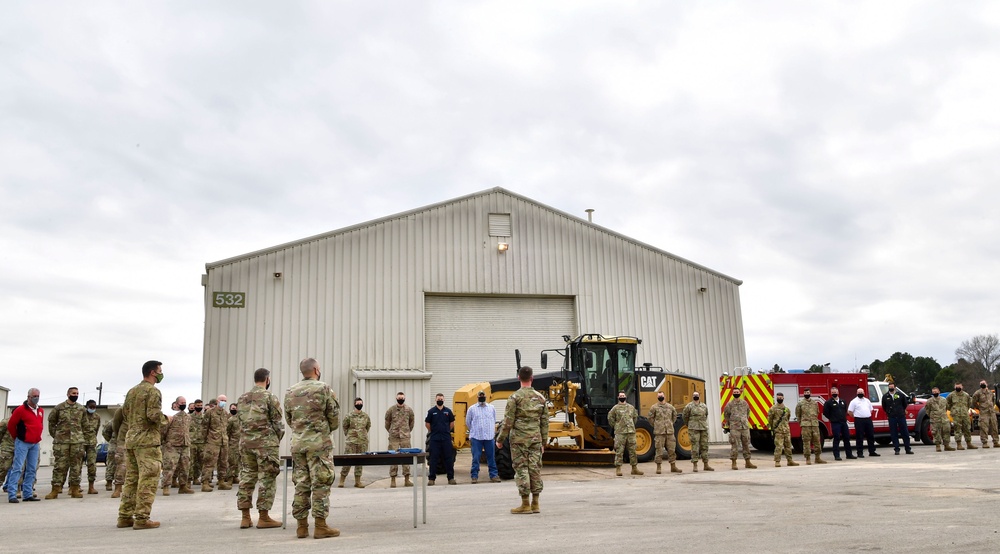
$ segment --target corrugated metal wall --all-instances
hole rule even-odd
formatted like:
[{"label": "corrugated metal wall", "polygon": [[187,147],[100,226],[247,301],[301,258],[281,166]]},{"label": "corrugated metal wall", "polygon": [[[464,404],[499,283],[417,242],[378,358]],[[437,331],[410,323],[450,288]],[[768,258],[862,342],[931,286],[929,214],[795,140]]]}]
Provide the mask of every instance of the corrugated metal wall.
[{"label": "corrugated metal wall", "polygon": [[[517,295],[576,297],[578,331],[641,336],[640,360],[706,378],[712,414],[719,414],[717,381],[722,372],[746,364],[739,296],[739,282],[501,189],[483,193],[208,265],[202,397],[225,393],[232,397],[248,389],[255,367],[273,369],[272,388],[279,395],[298,379],[297,362],[307,355],[319,360],[325,378],[342,398],[353,396],[353,370],[424,370],[424,294]],[[511,237],[502,239],[511,246],[504,254],[497,251],[498,238],[489,236],[490,213],[511,213]],[[247,293],[246,308],[212,308],[211,292],[234,291]],[[720,428],[712,434],[715,441],[723,438]]]},{"label": "corrugated metal wall", "polygon": [[[358,396],[363,398],[365,405],[364,409],[369,415],[372,421],[372,427],[369,434],[369,448],[373,451],[387,450],[388,446],[388,434],[384,426],[386,409],[396,405],[395,397],[398,391],[406,394],[406,404],[414,410],[415,420],[411,441],[412,446],[423,448],[426,431],[423,421],[433,401],[430,385],[430,375],[420,372],[359,371],[354,374],[357,379],[357,386],[344,403],[349,409],[353,409],[353,397]],[[387,475],[387,469],[371,467],[364,470],[378,472]],[[342,430],[338,436],[344,438]]]}]

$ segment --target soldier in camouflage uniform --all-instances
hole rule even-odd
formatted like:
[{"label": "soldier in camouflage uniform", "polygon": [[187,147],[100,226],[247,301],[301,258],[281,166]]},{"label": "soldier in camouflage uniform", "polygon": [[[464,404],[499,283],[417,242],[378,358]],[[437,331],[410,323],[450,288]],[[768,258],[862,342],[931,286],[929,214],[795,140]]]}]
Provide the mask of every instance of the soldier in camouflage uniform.
[{"label": "soldier in camouflage uniform", "polygon": [[[363,400],[359,397],[354,400],[355,410],[346,417],[343,422],[343,430],[346,436],[346,454],[361,454],[368,451],[371,422],[368,414],[363,411]],[[365,488],[361,482],[362,466],[355,466],[355,488]],[[343,466],[341,472],[338,487],[343,488],[351,466]]]},{"label": "soldier in camouflage uniform", "polygon": [[782,393],[776,394],[776,402],[771,408],[768,413],[768,425],[772,432],[775,447],[774,452],[775,467],[780,467],[781,463],[780,460],[783,453],[786,457],[788,466],[799,466],[792,458],[792,448],[790,434],[789,420],[791,416],[791,411],[783,404],[784,398]]},{"label": "soldier in camouflage uniform", "polygon": [[989,448],[988,438],[992,436],[993,447],[1000,447],[1000,436],[998,436],[997,423],[997,417],[994,409],[995,403],[994,393],[989,389],[985,380],[981,381],[979,390],[975,391],[971,398],[972,408],[979,412],[979,426],[981,442],[983,448]]},{"label": "soldier in camouflage uniform", "polygon": [[254,387],[240,397],[236,405],[238,409],[237,415],[231,418],[240,424],[239,439],[230,446],[239,448],[241,454],[243,473],[239,480],[237,507],[242,511],[241,528],[248,528],[253,525],[250,514],[254,488],[259,480],[257,506],[259,517],[256,527],[262,529],[281,527],[281,523],[270,518],[268,513],[273,504],[276,490],[276,478],[279,473],[279,443],[284,434],[284,426],[280,405],[277,397],[268,391],[270,384],[270,371],[259,367],[254,374]]},{"label": "soldier in camouflage uniform", "polygon": [[683,473],[676,465],[676,442],[674,434],[674,426],[678,415],[673,405],[665,401],[665,395],[661,390],[658,394],[658,402],[651,407],[647,417],[654,428],[655,446],[656,452],[655,456],[656,470],[657,475],[661,473],[662,454],[665,448],[667,454],[667,458],[673,473]]},{"label": "soldier in camouflage uniform", "polygon": [[191,445],[190,450],[192,467],[189,473],[189,480],[193,480],[193,484],[197,485],[201,484],[202,459],[204,455],[206,440],[205,415],[202,399],[196,399],[193,404],[193,414],[190,414],[190,431]]},{"label": "soldier in camouflage uniform", "polygon": [[[404,392],[398,392],[396,396],[397,406],[389,407],[385,414],[385,427],[388,432],[389,441],[388,446],[389,450],[394,450],[411,447],[410,436],[414,426],[414,414],[411,408],[405,405],[405,396]],[[410,477],[410,465],[403,465],[404,485],[408,487],[413,486]],[[389,470],[391,488],[395,488],[398,466],[392,465]]]},{"label": "soldier in camouflage uniform", "polygon": [[97,475],[97,435],[100,430],[101,424],[100,416],[96,412],[96,401],[92,400],[88,400],[86,404],[86,410],[82,422],[82,427],[84,439],[84,456],[87,464],[89,488],[87,494],[99,494],[94,485]]},{"label": "soldier in camouflage uniform", "polygon": [[947,408],[947,402],[944,398],[940,397],[940,391],[938,387],[932,388],[932,398],[928,399],[925,405],[926,413],[930,420],[932,427],[932,431],[937,452],[942,452],[942,443],[945,451],[954,451],[955,449],[950,446],[951,426],[948,417]]},{"label": "soldier in camouflage uniform", "polygon": [[[971,408],[971,397],[964,391],[961,383],[956,383],[955,388],[955,392],[949,394],[946,401],[948,409],[955,424],[955,436],[958,450],[973,449],[979,449],[971,443],[971,421],[969,412]],[[964,437],[966,443],[966,447],[962,447],[962,438]]]},{"label": "soldier in camouflage uniform", "polygon": [[615,460],[616,476],[622,476],[621,467],[625,450],[627,449],[632,468],[631,475],[643,475],[642,471],[638,469],[638,460],[636,452],[636,431],[635,424],[638,418],[638,412],[633,406],[627,403],[627,396],[623,393],[619,393],[618,399],[619,403],[610,410],[608,416],[608,423],[614,430]]},{"label": "soldier in camouflage uniform", "polygon": [[161,445],[161,428],[167,424],[167,418],[162,412],[162,395],[154,384],[163,381],[161,362],[152,360],[145,363],[142,368],[143,380],[128,392],[121,410],[128,427],[125,446],[127,459],[126,479],[119,507],[117,528],[131,527],[136,530],[158,528],[160,523],[149,518],[159,480],[162,458]]},{"label": "soldier in camouflage uniform", "polygon": [[[201,488],[202,492],[211,492],[215,489],[211,485],[216,468],[219,464],[226,434],[226,415],[218,400],[214,399],[209,401],[208,408],[204,416],[205,436],[206,440],[203,453],[202,461]],[[218,486],[220,490],[230,490],[221,478],[223,474],[220,467]]]},{"label": "soldier in camouflage uniform", "polygon": [[694,472],[698,472],[697,465],[700,458],[703,463],[704,471],[715,471],[709,466],[708,445],[708,406],[700,401],[700,396],[697,392],[692,395],[693,400],[686,405],[682,413],[683,419],[687,426],[692,445],[691,456]]},{"label": "soldier in camouflage uniform", "polygon": [[340,536],[339,530],[327,526],[326,519],[328,515],[330,489],[334,481],[331,433],[339,427],[339,404],[334,393],[327,384],[320,380],[320,366],[314,358],[306,358],[300,362],[300,370],[304,379],[287,390],[284,400],[285,419],[292,431],[291,450],[293,461],[293,480],[295,484],[295,494],[293,502],[293,515],[297,521],[297,538],[306,538],[309,532],[308,519],[310,507],[315,520],[314,539]]},{"label": "soldier in camouflage uniform", "polygon": [[106,454],[105,469],[106,490],[111,492],[116,468],[115,462],[116,444],[113,429],[113,421],[109,421],[102,427],[102,435],[108,445]]},{"label": "soldier in camouflage uniform", "polygon": [[[521,387],[508,398],[503,422],[496,440],[497,449],[502,449],[505,441],[509,438],[512,464],[515,471],[515,481],[522,501],[520,506],[511,509],[511,513],[518,514],[540,513],[539,499],[543,486],[541,475],[542,456],[545,445],[548,441],[549,421],[549,414],[545,397],[531,386],[533,379],[533,369],[527,366],[518,369],[518,377]],[[528,499],[529,491],[533,497],[529,505]]]},{"label": "soldier in camouflage uniform", "polygon": [[0,424],[0,480],[3,484],[3,491],[7,493],[7,485],[6,480],[13,461],[14,447],[14,441],[7,429],[9,420],[9,413],[6,418]]},{"label": "soldier in camouflage uniform", "polygon": [[217,397],[219,408],[223,415],[222,444],[217,464],[217,479],[220,490],[231,490],[231,483],[226,476],[229,474],[229,461],[230,453],[228,433],[228,425],[231,415],[229,412],[229,406],[226,395],[220,395]]},{"label": "soldier in camouflage uniform", "polygon": [[161,484],[163,496],[169,496],[171,483],[175,478],[180,485],[178,494],[193,494],[194,490],[189,487],[187,473],[190,467],[190,417],[186,411],[186,399],[181,395],[174,401],[174,407],[178,410],[171,417],[162,431],[162,475]]},{"label": "soldier in camouflage uniform", "polygon": [[732,398],[727,404],[723,412],[724,419],[723,424],[724,428],[728,427],[731,450],[731,466],[733,470],[737,470],[737,457],[741,448],[745,462],[745,467],[749,469],[757,469],[751,461],[749,427],[749,404],[743,399],[741,389],[735,387],[732,392]]},{"label": "soldier in camouflage uniform", "polygon": [[238,414],[238,404],[234,403],[229,405],[229,417],[226,430],[229,456],[228,461],[228,466],[225,479],[228,484],[237,484],[239,481],[239,475],[241,468],[240,425]]},{"label": "soldier in camouflage uniform", "polygon": [[111,498],[118,498],[121,496],[126,474],[126,446],[125,446],[128,429],[128,425],[124,418],[121,408],[117,408],[112,420],[112,428],[116,443],[115,454],[115,466],[114,477],[115,489]]},{"label": "soldier in camouflage uniform", "polygon": [[807,465],[811,464],[810,454],[814,454],[816,464],[822,464],[828,463],[820,457],[823,445],[822,436],[819,429],[819,419],[821,411],[821,404],[816,400],[812,400],[810,388],[805,388],[803,400],[796,404],[795,414],[800,426],[803,451]]},{"label": "soldier in camouflage uniform", "polygon": [[71,498],[83,498],[80,488],[81,467],[84,456],[84,440],[82,424],[85,410],[77,401],[79,395],[77,387],[70,387],[67,392],[67,401],[59,404],[49,413],[48,420],[49,434],[54,438],[52,450],[54,457],[52,476],[52,491],[44,498],[55,499],[62,492],[63,484],[68,480]]}]

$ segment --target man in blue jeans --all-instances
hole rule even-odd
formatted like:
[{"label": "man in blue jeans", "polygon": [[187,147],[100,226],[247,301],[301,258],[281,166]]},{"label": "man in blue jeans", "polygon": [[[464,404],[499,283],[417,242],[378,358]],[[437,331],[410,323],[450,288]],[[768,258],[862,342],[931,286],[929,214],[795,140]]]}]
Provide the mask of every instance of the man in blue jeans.
[{"label": "man in blue jeans", "polygon": [[466,417],[466,425],[469,430],[472,457],[471,472],[471,484],[477,484],[478,480],[481,453],[485,451],[490,479],[491,482],[500,482],[495,459],[495,438],[496,412],[494,407],[487,403],[485,391],[479,391],[478,396],[478,403],[469,408]]},{"label": "man in blue jeans", "polygon": [[441,392],[436,397],[436,405],[429,410],[425,420],[425,426],[429,433],[428,444],[429,461],[428,486],[434,486],[439,461],[443,462],[446,471],[449,484],[454,485],[458,484],[454,478],[454,451],[451,434],[454,427],[455,416],[452,410],[444,406],[444,396]]},{"label": "man in blue jeans", "polygon": [[8,478],[8,503],[17,503],[17,484],[23,472],[22,497],[24,501],[40,501],[33,491],[39,455],[39,445],[42,435],[44,416],[44,411],[38,404],[40,393],[38,389],[33,388],[28,391],[27,400],[20,406],[16,408],[9,419],[7,428],[2,432],[8,432],[14,439],[14,458]]}]

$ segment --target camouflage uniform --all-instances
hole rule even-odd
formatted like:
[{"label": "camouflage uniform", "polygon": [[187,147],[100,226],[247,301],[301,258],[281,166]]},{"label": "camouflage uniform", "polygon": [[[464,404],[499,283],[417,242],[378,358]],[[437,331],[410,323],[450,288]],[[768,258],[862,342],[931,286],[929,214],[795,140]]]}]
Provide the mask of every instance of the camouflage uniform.
[{"label": "camouflage uniform", "polygon": [[13,462],[14,446],[14,441],[7,429],[9,418],[0,422],[0,449],[0,482],[6,483],[6,478]]},{"label": "camouflage uniform", "polygon": [[988,388],[981,388],[975,391],[971,397],[973,409],[978,410],[979,414],[979,426],[981,442],[984,448],[989,448],[988,439],[992,436],[993,447],[1000,447],[1000,436],[998,436],[997,423],[997,418],[994,409],[995,400],[993,391]]},{"label": "camouflage uniform", "polygon": [[92,414],[85,409],[82,422],[82,426],[84,441],[84,456],[86,460],[88,475],[88,481],[91,487],[92,487],[97,477],[97,435],[101,427],[101,422],[100,417],[96,412]]},{"label": "camouflage uniform", "polygon": [[729,429],[729,440],[731,447],[730,460],[735,463],[741,448],[745,461],[751,460],[750,447],[749,422],[749,404],[742,398],[734,398],[728,402],[723,412],[724,418]]},{"label": "camouflage uniform", "polygon": [[780,462],[782,454],[786,456],[789,464],[794,463],[792,457],[792,448],[790,434],[789,419],[792,413],[787,407],[782,404],[775,403],[768,412],[768,425],[772,432],[775,446],[774,453],[774,459],[776,463]]},{"label": "camouflage uniform", "polygon": [[971,397],[964,390],[950,393],[946,400],[947,406],[955,425],[955,433],[956,441],[959,449],[964,449],[961,444],[963,436],[967,445],[972,447],[971,438],[971,421],[969,413],[971,406]]},{"label": "camouflage uniform", "polygon": [[709,459],[708,454],[708,409],[707,404],[695,401],[693,401],[686,405],[683,411],[683,419],[687,426],[692,445],[691,452],[691,457],[692,463],[696,465],[700,458],[706,465]]},{"label": "camouflage uniform", "polygon": [[676,460],[676,442],[674,432],[674,425],[677,418],[677,412],[673,405],[668,402],[654,404],[651,408],[647,417],[654,427],[655,446],[656,452],[654,461],[658,465],[662,463],[662,452],[666,451],[668,463],[674,464]]},{"label": "camouflage uniform", "polygon": [[[410,435],[414,425],[414,414],[412,409],[405,404],[401,405],[397,404],[388,408],[385,414],[385,427],[388,432],[389,443],[387,447],[391,450],[397,450],[401,448],[411,448]],[[397,477],[398,466],[394,465],[389,468],[389,477]],[[405,478],[410,476],[410,465],[403,465],[403,474]]]},{"label": "camouflage uniform", "polygon": [[226,433],[229,446],[228,447],[229,454],[228,461],[228,466],[226,474],[226,481],[231,483],[238,482],[240,474],[242,470],[240,436],[241,433],[239,417],[231,413],[227,423]]},{"label": "camouflage uniform", "polygon": [[115,461],[114,482],[116,487],[124,485],[126,474],[127,465],[126,444],[126,438],[128,431],[128,424],[120,407],[115,413],[112,420],[112,428],[116,443],[115,454]]},{"label": "camouflage uniform", "polygon": [[637,410],[631,404],[619,402],[608,412],[608,424],[614,429],[615,467],[619,468],[622,464],[624,452],[627,449],[631,465],[635,468],[638,462],[636,451],[636,429],[635,424],[638,418]]},{"label": "camouflage uniform", "polygon": [[223,415],[223,424],[221,432],[222,436],[222,443],[217,464],[217,478],[220,483],[225,481],[228,482],[227,477],[230,472],[229,467],[230,451],[229,434],[228,436],[229,420],[233,417],[229,412],[229,405],[219,408]]},{"label": "camouflage uniform", "polygon": [[130,390],[127,394],[121,410],[128,429],[125,441],[127,461],[126,480],[121,497],[119,509],[119,520],[133,519],[137,525],[144,524],[149,518],[156,491],[161,468],[162,454],[160,449],[161,439],[161,427],[167,423],[167,418],[162,412],[162,400],[160,391],[151,383],[144,380]]},{"label": "camouflage uniform", "polygon": [[539,494],[544,489],[541,477],[542,453],[543,446],[548,442],[549,416],[545,398],[538,391],[528,386],[523,386],[508,398],[504,418],[496,441],[502,443],[509,437],[512,463],[515,471],[515,480],[520,496],[525,497],[530,493]]},{"label": "camouflage uniform", "polygon": [[[368,451],[369,443],[369,439],[368,435],[371,427],[371,422],[368,414],[363,411],[354,410],[344,418],[343,425],[343,430],[346,436],[346,454],[361,454]],[[355,480],[360,482],[363,468],[360,466],[355,466]],[[341,478],[344,479],[349,474],[350,466],[344,466],[341,471]]]},{"label": "camouflage uniform", "polygon": [[935,445],[936,445],[939,451],[942,445],[946,448],[951,449],[950,442],[951,428],[947,412],[948,408],[946,399],[941,396],[929,398],[925,405],[926,415],[930,418]]},{"label": "camouflage uniform", "polygon": [[48,420],[49,434],[54,438],[52,450],[54,457],[54,461],[52,473],[52,486],[60,489],[67,480],[71,489],[79,487],[82,465],[84,454],[83,417],[86,413],[85,408],[78,403],[70,403],[68,400],[59,404],[49,413]]},{"label": "camouflage uniform", "polygon": [[202,467],[202,459],[204,455],[206,441],[205,412],[196,412],[189,414],[190,418],[190,436],[191,442],[190,451],[192,468],[189,474],[189,481],[194,480],[195,484],[201,483],[200,478]]},{"label": "camouflage uniform", "polygon": [[226,415],[223,409],[216,406],[209,409],[204,415],[205,443],[202,458],[201,482],[203,487],[210,485],[217,466],[219,466],[219,478],[224,472],[220,460],[226,434]]},{"label": "camouflage uniform", "polygon": [[[280,471],[279,456],[279,443],[284,434],[281,407],[277,397],[261,386],[256,384],[251,390],[240,397],[237,403],[238,413],[230,418],[240,424],[239,436],[241,440],[236,444],[241,455],[242,466],[237,497],[237,507],[242,510],[251,508],[254,488],[259,481],[257,509],[264,511],[270,510],[274,501],[276,486],[276,478]],[[309,406],[298,405],[301,414]],[[298,484],[295,501],[298,502]],[[312,417],[311,413],[303,415]]]},{"label": "camouflage uniform", "polygon": [[116,469],[116,442],[113,429],[113,421],[109,421],[103,426],[102,435],[108,445],[107,449],[105,465],[105,479],[109,490],[114,481],[114,476]]},{"label": "camouflage uniform", "polygon": [[161,488],[169,489],[176,473],[177,482],[186,485],[188,481],[188,472],[191,463],[190,456],[190,417],[185,410],[180,410],[172,416],[170,420],[163,429],[162,436],[163,441],[162,452],[162,471]]},{"label": "camouflage uniform", "polygon": [[305,379],[288,389],[284,399],[285,419],[292,431],[291,450],[293,461],[293,480],[295,484],[295,494],[293,502],[293,517],[298,520],[307,520],[311,506],[313,517],[318,520],[325,520],[329,511],[329,497],[334,478],[332,451],[333,446],[330,434],[339,427],[339,404],[335,394],[326,383],[315,379]]},{"label": "camouflage uniform", "polygon": [[803,453],[806,459],[807,464],[810,463],[810,454],[815,454],[817,463],[823,463],[819,456],[822,452],[823,442],[819,427],[819,417],[821,406],[818,401],[810,399],[804,399],[796,403],[795,414],[800,426],[802,445],[803,443]]}]

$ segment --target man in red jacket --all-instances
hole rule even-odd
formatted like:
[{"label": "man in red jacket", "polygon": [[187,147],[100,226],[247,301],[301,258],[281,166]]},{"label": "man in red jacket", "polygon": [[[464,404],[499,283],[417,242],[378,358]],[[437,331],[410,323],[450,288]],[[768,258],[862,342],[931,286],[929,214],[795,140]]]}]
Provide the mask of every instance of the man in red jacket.
[{"label": "man in red jacket", "polygon": [[[33,489],[39,456],[39,445],[42,435],[44,416],[43,409],[38,404],[40,393],[37,388],[33,388],[28,391],[27,400],[12,413],[6,430],[14,439],[15,446],[14,457],[8,480],[9,483],[16,484],[23,471],[22,497],[24,501],[40,501],[34,494]],[[16,485],[8,487],[8,503],[18,503]]]}]

